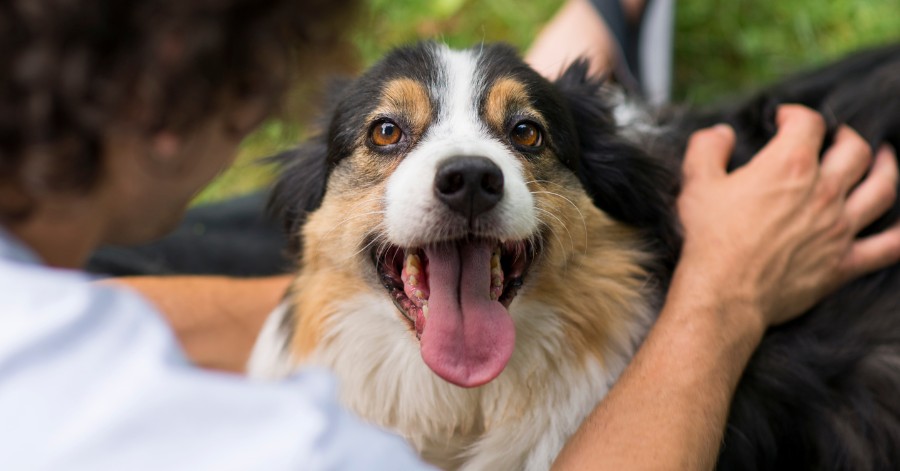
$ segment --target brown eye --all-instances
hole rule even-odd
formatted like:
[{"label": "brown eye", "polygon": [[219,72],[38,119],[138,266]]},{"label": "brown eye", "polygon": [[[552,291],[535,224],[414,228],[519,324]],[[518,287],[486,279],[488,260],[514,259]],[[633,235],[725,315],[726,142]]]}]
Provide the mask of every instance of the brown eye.
[{"label": "brown eye", "polygon": [[510,137],[513,143],[519,146],[535,148],[541,146],[543,142],[542,134],[539,128],[533,123],[526,121],[522,121],[515,125],[510,132]]},{"label": "brown eye", "polygon": [[397,124],[390,120],[385,119],[376,122],[370,132],[370,138],[373,144],[377,146],[387,146],[398,143],[402,136],[402,132]]}]

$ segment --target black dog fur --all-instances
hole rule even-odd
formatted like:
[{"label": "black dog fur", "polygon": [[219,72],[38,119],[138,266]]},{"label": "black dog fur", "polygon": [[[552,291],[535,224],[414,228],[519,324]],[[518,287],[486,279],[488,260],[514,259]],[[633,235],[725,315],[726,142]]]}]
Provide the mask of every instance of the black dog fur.
[{"label": "black dog fur", "polygon": [[[823,301],[803,317],[769,331],[747,368],[733,402],[718,467],[726,470],[785,469],[888,470],[900,467],[900,267],[894,266],[856,281]],[[566,163],[575,171],[596,205],[610,215],[641,230],[658,255],[656,270],[662,290],[677,259],[680,240],[673,204],[679,188],[679,166],[690,132],[717,122],[731,123],[740,142],[731,159],[731,169],[746,163],[775,134],[774,112],[781,103],[800,103],[821,111],[833,132],[839,124],[850,124],[875,147],[883,141],[900,148],[900,47],[892,46],[858,54],[819,70],[791,78],[740,103],[707,111],[650,110],[660,125],[671,129],[664,139],[630,140],[620,135],[600,79],[588,77],[586,63],[577,61],[553,85],[565,99],[578,133],[579,159]],[[280,209],[290,233],[296,237],[307,213],[319,206],[331,166],[339,156],[327,155],[327,141],[341,138],[341,111],[338,107],[328,132],[306,146],[278,157],[286,167],[274,192],[273,205]],[[897,221],[900,205],[869,228],[866,233],[879,230]],[[502,49],[491,53],[519,63],[511,49]],[[414,63],[415,47],[394,52]],[[344,93],[367,93],[349,86]]]}]

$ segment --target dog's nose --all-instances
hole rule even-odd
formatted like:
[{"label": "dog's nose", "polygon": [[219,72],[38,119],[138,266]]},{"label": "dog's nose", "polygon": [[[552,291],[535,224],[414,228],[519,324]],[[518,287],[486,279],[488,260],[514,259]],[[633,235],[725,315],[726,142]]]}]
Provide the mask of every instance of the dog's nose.
[{"label": "dog's nose", "polygon": [[449,208],[470,220],[494,207],[501,199],[503,194],[504,178],[501,169],[488,158],[476,156],[460,156],[450,158],[439,165],[435,178],[434,185],[434,191],[438,199],[445,203]]}]

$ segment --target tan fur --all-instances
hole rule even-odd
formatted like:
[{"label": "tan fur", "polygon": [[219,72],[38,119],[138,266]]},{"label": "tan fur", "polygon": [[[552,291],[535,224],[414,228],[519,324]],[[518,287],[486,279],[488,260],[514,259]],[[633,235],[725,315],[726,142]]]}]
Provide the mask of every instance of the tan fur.
[{"label": "tan fur", "polygon": [[[318,364],[332,368],[341,378],[344,403],[364,418],[403,434],[427,460],[446,469],[544,469],[566,438],[611,385],[640,340],[652,311],[643,288],[646,275],[640,264],[646,260],[633,230],[615,221],[594,206],[575,176],[548,150],[540,158],[521,159],[525,181],[537,208],[539,231],[532,240],[539,252],[510,310],[516,327],[516,349],[502,374],[484,386],[468,390],[453,386],[434,375],[421,361],[414,331],[386,297],[369,256],[381,240],[386,181],[400,161],[373,154],[362,144],[331,176],[325,200],[305,225],[302,269],[294,288],[295,322],[289,348],[294,361]],[[373,117],[402,115],[410,123],[414,140],[427,129],[433,113],[425,86],[409,79],[389,81]],[[511,113],[525,113],[539,123],[543,118],[532,106],[523,84],[504,77],[490,86],[481,118],[501,133]],[[367,354],[345,353],[350,345]],[[363,326],[364,321],[378,316],[378,322]],[[388,315],[396,317],[396,327],[386,320]]]},{"label": "tan fur", "polygon": [[424,131],[431,119],[432,109],[428,93],[423,84],[409,78],[402,78],[391,81],[384,86],[382,100],[371,115],[380,116],[403,115],[408,121],[414,134],[418,135]]},{"label": "tan fur", "polygon": [[493,84],[488,92],[484,107],[484,117],[488,124],[499,132],[503,132],[510,109],[516,109],[536,118],[541,116],[531,105],[525,86],[521,83],[511,78],[500,78]]},{"label": "tan fur", "polygon": [[645,296],[642,290],[646,274],[640,264],[646,257],[633,242],[637,237],[632,229],[613,220],[596,208],[584,192],[567,190],[561,186],[547,182],[534,184],[545,197],[536,199],[550,234],[543,252],[541,268],[531,274],[529,297],[542,300],[557,307],[564,324],[571,347],[577,351],[591,354],[600,360],[608,353],[610,338],[619,336],[630,320],[632,307]]},{"label": "tan fur", "polygon": [[[334,180],[328,191],[337,197],[327,199],[319,210],[312,214],[303,231],[305,241],[301,272],[294,284],[293,295],[295,302],[295,313],[304,313],[296,319],[296,327],[291,338],[290,349],[292,356],[298,360],[306,358],[313,349],[322,347],[320,343],[330,318],[338,314],[336,303],[349,295],[373,288],[360,277],[369,268],[362,265],[367,261],[368,249],[363,247],[363,240],[380,223],[379,214],[383,204],[377,196],[383,191],[383,184],[376,184],[365,192],[355,192],[351,185],[344,184],[339,180]],[[360,151],[354,158],[366,163],[372,163],[372,157]]]}]

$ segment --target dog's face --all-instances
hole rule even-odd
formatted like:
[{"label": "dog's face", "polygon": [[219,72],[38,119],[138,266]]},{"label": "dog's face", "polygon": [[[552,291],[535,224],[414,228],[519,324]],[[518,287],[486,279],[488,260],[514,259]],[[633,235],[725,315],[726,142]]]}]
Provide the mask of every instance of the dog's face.
[{"label": "dog's face", "polygon": [[[297,195],[287,202],[290,207],[320,205],[304,226],[304,270],[343,270],[345,289],[357,289],[357,281],[390,297],[398,311],[397,322],[408,326],[411,341],[420,342],[422,359],[437,374],[451,383],[468,387],[482,385],[500,374],[509,360],[515,344],[515,326],[508,310],[522,287],[534,276],[565,276],[567,261],[587,250],[589,233],[614,230],[620,224],[595,209],[591,201],[607,203],[609,213],[667,212],[666,201],[645,199],[630,209],[620,207],[623,194],[607,199],[603,193],[627,184],[628,173],[642,169],[640,161],[618,166],[616,161],[638,157],[612,134],[614,127],[605,108],[588,109],[522,63],[511,50],[501,47],[455,51],[431,43],[396,51],[362,77],[345,88],[333,115],[326,141],[315,144],[289,166],[277,192]],[[585,174],[609,170],[604,179]]]}]

